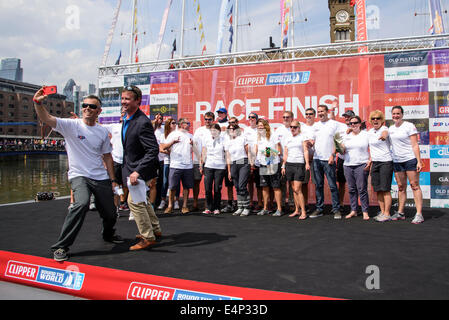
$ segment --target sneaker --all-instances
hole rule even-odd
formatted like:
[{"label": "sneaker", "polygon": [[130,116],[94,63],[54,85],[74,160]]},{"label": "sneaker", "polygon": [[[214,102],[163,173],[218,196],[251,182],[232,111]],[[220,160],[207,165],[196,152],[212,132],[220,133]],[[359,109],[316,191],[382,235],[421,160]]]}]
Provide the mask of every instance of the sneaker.
[{"label": "sneaker", "polygon": [[313,213],[308,216],[311,218],[315,218],[323,216],[323,212],[319,210],[316,210],[312,212]]},{"label": "sneaker", "polygon": [[239,215],[243,212],[243,208],[239,208],[239,209],[235,211],[232,215],[235,216]]},{"label": "sneaker", "polygon": [[422,214],[419,214],[417,213],[412,221],[413,224],[419,224],[425,221],[424,220],[424,219]]},{"label": "sneaker", "polygon": [[375,217],[374,218],[375,221],[380,222],[387,222],[392,220],[393,219],[389,216],[382,214],[380,214]]},{"label": "sneaker", "polygon": [[244,209],[240,216],[248,216],[250,212],[250,210],[251,209],[247,208],[245,209]]},{"label": "sneaker", "polygon": [[211,214],[212,213],[211,210],[207,209],[206,208],[203,212],[203,214]]},{"label": "sneaker", "polygon": [[97,210],[96,207],[95,203],[90,203],[89,208],[90,211],[96,211]]},{"label": "sneaker", "polygon": [[282,216],[282,211],[278,210],[276,210],[276,212],[271,216],[278,217]]},{"label": "sneaker", "polygon": [[262,209],[262,211],[261,209],[258,213],[257,211],[257,215],[261,215],[260,216],[264,215],[269,214],[269,211],[267,210]]},{"label": "sneaker", "polygon": [[338,219],[336,220],[342,219],[342,216],[340,211],[334,211],[334,219]]},{"label": "sneaker", "polygon": [[132,213],[130,211],[129,216],[129,221],[133,221],[134,219],[134,217]]},{"label": "sneaker", "polygon": [[124,243],[125,242],[123,238],[121,236],[117,235],[114,235],[110,237],[103,237],[104,241],[113,243],[118,244]]},{"label": "sneaker", "polygon": [[118,209],[121,211],[128,211],[130,210],[127,204],[125,203],[121,204],[120,204]]},{"label": "sneaker", "polygon": [[179,210],[180,209],[179,204],[178,200],[177,202],[176,200],[174,203],[174,208],[175,210]]},{"label": "sneaker", "polygon": [[214,210],[213,214],[216,215],[221,214],[221,211],[217,209],[215,210]]},{"label": "sneaker", "polygon": [[396,221],[401,220],[405,220],[405,217],[404,213],[395,212],[395,213],[391,218],[391,220]]},{"label": "sneaker", "polygon": [[228,213],[232,212],[233,210],[233,208],[231,204],[227,204],[225,208],[224,207],[223,212]]},{"label": "sneaker", "polygon": [[68,260],[68,257],[67,250],[63,249],[64,248],[59,248],[53,252],[54,260],[57,261],[63,261]]},{"label": "sneaker", "polygon": [[164,209],[166,204],[165,200],[161,200],[161,202],[159,206],[158,205],[157,209],[160,210]]}]

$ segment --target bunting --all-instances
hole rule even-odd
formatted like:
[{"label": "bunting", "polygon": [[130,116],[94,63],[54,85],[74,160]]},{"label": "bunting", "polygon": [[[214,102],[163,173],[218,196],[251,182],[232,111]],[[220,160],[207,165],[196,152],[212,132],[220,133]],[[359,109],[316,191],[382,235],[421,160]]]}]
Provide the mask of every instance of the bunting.
[{"label": "bunting", "polygon": [[203,24],[202,17],[200,9],[200,5],[199,0],[194,0],[194,7],[196,8],[196,12],[198,16],[197,22],[198,24],[198,28],[200,35],[200,45],[202,45],[202,51],[201,55],[205,55],[204,54],[206,51],[205,36]]}]

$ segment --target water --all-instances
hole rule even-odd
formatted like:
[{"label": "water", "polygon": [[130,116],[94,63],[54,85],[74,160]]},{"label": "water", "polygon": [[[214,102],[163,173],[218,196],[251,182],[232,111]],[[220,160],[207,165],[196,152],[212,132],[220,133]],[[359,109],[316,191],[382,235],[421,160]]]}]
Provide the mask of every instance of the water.
[{"label": "water", "polygon": [[66,155],[21,155],[19,156],[6,156],[0,157],[0,204],[26,201],[33,200],[38,192],[50,192],[59,193],[59,196],[66,196],[70,195],[70,187],[67,176],[68,164],[68,160]]}]

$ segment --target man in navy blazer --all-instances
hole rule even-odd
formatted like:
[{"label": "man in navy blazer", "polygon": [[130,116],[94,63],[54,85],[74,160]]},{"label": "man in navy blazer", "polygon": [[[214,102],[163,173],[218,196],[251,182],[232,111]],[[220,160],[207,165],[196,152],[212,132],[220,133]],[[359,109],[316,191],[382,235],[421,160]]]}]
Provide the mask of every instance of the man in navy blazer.
[{"label": "man in navy blazer", "polygon": [[[159,147],[154,133],[154,129],[148,117],[139,109],[142,98],[142,92],[137,86],[127,86],[123,88],[121,99],[122,109],[126,114],[123,120],[122,131],[122,139],[124,152],[122,174],[126,186],[128,176],[131,185],[136,185],[140,183],[144,183],[148,186],[151,179],[157,176]],[[156,243],[156,237],[161,237],[161,229],[159,221],[150,202],[147,193],[147,201],[136,203],[132,201],[131,191],[128,196],[128,205],[137,225],[139,232],[137,237],[139,241],[135,245],[130,247],[130,250],[140,250],[151,246]]]}]

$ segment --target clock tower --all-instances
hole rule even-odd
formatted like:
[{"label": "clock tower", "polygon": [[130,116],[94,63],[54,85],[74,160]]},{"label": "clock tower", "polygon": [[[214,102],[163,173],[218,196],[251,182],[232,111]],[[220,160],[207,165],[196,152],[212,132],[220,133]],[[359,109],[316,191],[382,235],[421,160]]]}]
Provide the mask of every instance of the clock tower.
[{"label": "clock tower", "polygon": [[354,7],[350,5],[350,0],[328,0],[328,5],[330,12],[330,35],[331,43],[336,43],[340,42],[353,41],[355,40],[355,20]]}]

